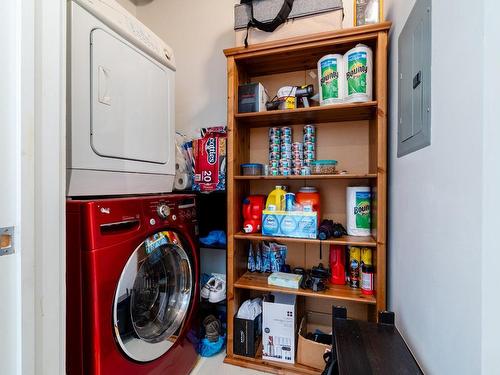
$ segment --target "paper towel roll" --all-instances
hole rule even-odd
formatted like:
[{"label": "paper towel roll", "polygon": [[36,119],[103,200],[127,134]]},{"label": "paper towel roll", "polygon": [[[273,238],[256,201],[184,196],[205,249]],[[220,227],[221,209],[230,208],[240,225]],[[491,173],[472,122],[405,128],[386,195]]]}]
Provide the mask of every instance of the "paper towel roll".
[{"label": "paper towel roll", "polygon": [[347,208],[347,231],[350,236],[369,236],[371,233],[371,191],[370,187],[348,187],[346,196]]},{"label": "paper towel roll", "polygon": [[345,88],[345,94],[344,98],[345,102],[364,102],[373,100],[372,99],[373,61],[372,50],[364,44],[358,44],[344,55],[344,70],[346,79]]},{"label": "paper towel roll", "polygon": [[318,81],[320,100],[320,106],[343,102],[344,98],[345,90],[344,86],[346,81],[344,71],[344,65],[343,56],[339,54],[331,54],[324,56],[319,60],[317,65],[318,73]]},{"label": "paper towel roll", "polygon": [[188,173],[177,173],[175,177],[174,185],[174,189],[177,190],[185,190],[191,188],[191,179]]}]

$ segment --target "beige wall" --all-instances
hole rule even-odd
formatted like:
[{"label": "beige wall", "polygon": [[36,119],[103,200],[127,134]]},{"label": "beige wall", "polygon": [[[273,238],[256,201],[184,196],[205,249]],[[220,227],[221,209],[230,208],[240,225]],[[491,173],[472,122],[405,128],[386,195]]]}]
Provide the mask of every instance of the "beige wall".
[{"label": "beige wall", "polygon": [[[233,15],[233,8],[240,0],[224,0],[210,1],[188,0],[155,0],[145,5],[138,5],[136,14],[140,21],[148,26],[170,45],[174,50],[177,62],[176,89],[176,119],[177,129],[190,134],[195,129],[209,125],[226,124],[226,62],[222,49],[234,46]],[[344,27],[350,27],[352,23],[352,0],[344,1],[345,14]]]},{"label": "beige wall", "polygon": [[121,5],[128,11],[135,16],[136,14],[136,5],[129,0],[115,0]]}]

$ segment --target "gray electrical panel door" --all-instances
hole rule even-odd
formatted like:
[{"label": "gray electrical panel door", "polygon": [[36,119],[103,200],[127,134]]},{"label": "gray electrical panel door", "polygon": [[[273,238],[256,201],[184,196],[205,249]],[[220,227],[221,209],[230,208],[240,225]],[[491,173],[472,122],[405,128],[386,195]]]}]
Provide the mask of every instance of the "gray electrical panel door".
[{"label": "gray electrical panel door", "polygon": [[431,144],[431,20],[431,0],[417,0],[398,39],[398,127],[398,157],[408,154]]}]

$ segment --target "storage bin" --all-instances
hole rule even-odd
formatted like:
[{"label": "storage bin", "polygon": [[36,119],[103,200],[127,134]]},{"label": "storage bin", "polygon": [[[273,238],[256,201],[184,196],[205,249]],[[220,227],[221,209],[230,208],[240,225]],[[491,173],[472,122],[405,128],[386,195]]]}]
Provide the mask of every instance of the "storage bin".
[{"label": "storage bin", "polygon": [[241,164],[241,171],[243,176],[259,176],[263,174],[263,170],[264,166],[262,164],[254,163],[250,163],[246,164]]},{"label": "storage bin", "polygon": [[306,338],[308,332],[314,333],[315,330],[319,330],[326,334],[330,334],[332,330],[332,315],[313,312],[308,312],[302,319],[299,330],[297,350],[297,362],[300,364],[318,369],[323,370],[325,366],[323,355],[327,349],[331,349],[331,345],[322,344]]},{"label": "storage bin", "polygon": [[260,341],[262,330],[262,314],[260,314],[253,320],[237,318],[237,313],[234,317],[233,340],[233,350],[234,354],[255,358]]},{"label": "storage bin", "polygon": [[330,174],[334,174],[336,173],[336,169],[337,161],[335,160],[318,160],[311,162],[311,173],[314,175]]},{"label": "storage bin", "polygon": [[[287,22],[280,26],[272,33],[265,32],[253,27],[249,29],[248,41],[248,45],[310,34],[337,30],[342,28],[343,15],[343,5],[342,0],[295,0]],[[237,4],[234,11],[235,17],[235,46],[244,46],[245,38],[247,34],[247,26],[250,19],[250,6],[246,4]],[[259,1],[254,1],[254,18],[262,22],[266,22],[271,21],[275,18],[282,6],[284,0],[261,0]]]}]

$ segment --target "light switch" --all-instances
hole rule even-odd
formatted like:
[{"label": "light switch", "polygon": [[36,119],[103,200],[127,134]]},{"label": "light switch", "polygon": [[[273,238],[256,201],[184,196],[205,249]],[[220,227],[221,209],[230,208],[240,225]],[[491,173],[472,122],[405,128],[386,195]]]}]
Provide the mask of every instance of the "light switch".
[{"label": "light switch", "polygon": [[398,158],[429,145],[431,141],[431,39],[431,20],[431,0],[418,0],[411,12],[398,40],[398,74],[399,78],[398,87]]}]

